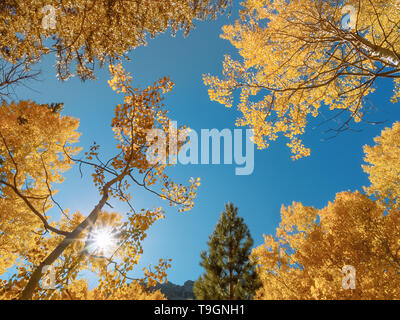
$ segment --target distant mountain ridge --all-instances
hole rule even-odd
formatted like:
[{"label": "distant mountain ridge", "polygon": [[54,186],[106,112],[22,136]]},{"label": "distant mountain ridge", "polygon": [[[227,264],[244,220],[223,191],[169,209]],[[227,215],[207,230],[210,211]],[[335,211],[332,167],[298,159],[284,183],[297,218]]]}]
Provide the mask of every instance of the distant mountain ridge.
[{"label": "distant mountain ridge", "polygon": [[159,290],[165,295],[168,300],[194,300],[195,298],[193,291],[193,289],[194,281],[189,280],[185,282],[183,286],[174,284],[175,283],[169,282],[156,285],[158,286],[153,287],[153,290]]}]

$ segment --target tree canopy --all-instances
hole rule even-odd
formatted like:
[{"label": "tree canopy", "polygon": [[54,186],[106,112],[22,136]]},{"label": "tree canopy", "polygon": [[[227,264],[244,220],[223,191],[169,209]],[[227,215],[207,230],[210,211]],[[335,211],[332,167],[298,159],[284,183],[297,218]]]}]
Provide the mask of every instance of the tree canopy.
[{"label": "tree canopy", "polygon": [[[10,62],[15,63],[27,57],[34,59],[40,58],[44,54],[55,53],[57,61],[57,74],[59,78],[65,80],[75,74],[82,79],[94,78],[93,70],[97,61],[100,65],[111,62],[126,55],[129,50],[145,44],[148,36],[154,37],[158,34],[170,29],[173,34],[179,30],[184,30],[186,34],[193,28],[195,19],[205,19],[214,17],[229,5],[230,0],[154,0],[150,1],[120,0],[70,0],[66,1],[54,0],[44,2],[40,0],[19,1],[15,0],[5,0],[0,3],[0,57]],[[76,69],[71,72],[71,66]]]},{"label": "tree canopy", "polygon": [[[232,0],[0,0],[0,299],[74,300],[93,299],[98,300],[167,299],[157,288],[165,281],[172,260],[167,257],[158,257],[140,271],[138,267],[150,228],[158,221],[165,218],[166,206],[185,212],[193,208],[201,178],[189,178],[186,183],[176,182],[169,169],[177,163],[178,154],[188,144],[190,128],[177,125],[170,117],[164,96],[173,90],[174,84],[167,75],[142,88],[136,87],[121,62],[131,50],[147,44],[147,40],[167,31],[174,35],[182,30],[185,36],[195,27],[195,21],[213,19],[232,5]],[[390,85],[390,102],[398,104],[400,96],[400,0],[244,0],[237,22],[223,27],[222,38],[229,41],[238,51],[237,58],[225,55],[221,76],[202,75],[210,99],[231,108],[235,105],[240,113],[235,125],[253,129],[255,143],[261,150],[280,137],[285,137],[293,160],[308,156],[312,152],[303,140],[310,124],[335,122],[337,127],[329,129],[336,135],[367,118],[369,98],[377,89],[386,95],[380,84]],[[374,139],[374,145],[364,145],[364,170],[370,181],[362,190],[339,192],[321,209],[296,201],[281,207],[281,221],[275,233],[264,236],[264,243],[255,248],[249,229],[232,203],[226,205],[207,243],[209,249],[200,253],[203,273],[193,285],[196,299],[400,299],[400,122],[395,122]],[[94,143],[84,150],[80,146],[80,120],[69,115],[62,102],[39,103],[30,96],[19,99],[14,88],[40,76],[36,68],[46,55],[56,60],[56,76],[63,81],[75,75],[81,80],[95,79],[95,68],[107,65],[111,76],[107,85],[123,99],[115,106],[109,132],[114,142],[108,145]],[[92,180],[85,188],[94,187],[96,197],[89,210],[71,208],[74,203],[60,203],[57,194],[63,187],[68,171],[74,168],[81,176],[88,171]],[[224,159],[233,154],[237,165],[244,161],[240,131],[201,130],[201,138],[212,139],[211,152],[220,152],[220,142],[224,137]],[[346,287],[344,281],[348,267],[355,271],[354,286]],[[143,205],[142,192],[158,201]],[[246,189],[262,191],[264,180]],[[250,180],[238,180],[243,192]],[[210,153],[208,140],[199,151]],[[85,275],[95,278],[96,285],[92,287]],[[210,37],[201,45],[208,50]],[[280,166],[277,177],[286,175]],[[197,98],[190,89],[188,99]],[[186,281],[185,290],[191,287],[192,281]],[[115,210],[114,202],[124,206]],[[194,133],[196,148],[199,137]],[[303,189],[303,178],[298,185]]]},{"label": "tree canopy", "polygon": [[[235,92],[241,92],[237,108],[243,116],[236,121],[238,126],[248,126],[254,129],[254,140],[259,148],[264,148],[281,135],[289,139],[288,145],[292,153],[292,158],[297,159],[310,154],[310,149],[303,144],[302,137],[310,120],[324,113],[328,119],[337,118],[341,121],[338,128],[334,128],[336,133],[348,129],[351,120],[358,122],[362,120],[366,97],[376,90],[375,83],[378,78],[393,79],[394,92],[392,102],[397,102],[400,95],[400,49],[399,38],[400,8],[397,0],[350,0],[346,1],[332,0],[246,0],[238,22],[223,28],[222,38],[228,40],[238,49],[241,59],[237,61],[227,55],[223,63],[223,78],[207,75],[203,79],[209,87],[210,99],[229,107],[233,105]],[[355,9],[349,24],[344,24],[345,6]],[[323,110],[332,110],[331,115]]]},{"label": "tree canopy", "polygon": [[[168,78],[163,78],[143,90],[131,87],[131,78],[120,65],[110,65],[111,77],[110,86],[119,93],[124,93],[124,103],[116,106],[112,126],[115,136],[118,153],[107,161],[101,157],[100,145],[94,143],[83,158],[77,158],[78,148],[72,146],[80,138],[77,129],[80,121],[59,114],[59,104],[39,105],[28,100],[0,107],[0,147],[1,225],[0,270],[2,274],[12,266],[18,266],[17,273],[7,281],[2,281],[0,296],[10,299],[15,298],[29,299],[34,298],[48,299],[68,295],[69,291],[81,291],[87,286],[78,277],[80,270],[90,270],[98,274],[99,285],[92,295],[99,297],[122,297],[141,285],[154,286],[157,281],[164,281],[166,276],[165,270],[170,266],[169,260],[161,259],[154,269],[147,268],[143,279],[131,279],[128,274],[137,263],[142,252],[142,243],[150,226],[164,215],[162,208],[136,210],[131,192],[133,187],[141,188],[168,202],[172,206],[178,206],[180,211],[191,210],[200,179],[191,179],[188,186],[175,183],[170,179],[166,171],[170,165],[162,162],[148,162],[147,152],[153,143],[147,139],[147,130],[154,129],[167,133],[169,129],[169,120],[162,95],[172,90],[173,84]],[[73,164],[93,168],[93,181],[99,192],[99,200],[92,211],[86,216],[79,212],[71,213],[56,201],[54,184],[63,182],[63,175]],[[104,207],[109,199],[119,200],[127,204],[130,212],[123,218],[119,212],[105,212]],[[95,237],[98,232],[107,232],[108,242],[114,242],[113,252],[106,253],[96,247]],[[53,267],[55,290],[47,290],[39,285],[47,266]],[[52,207],[60,210],[61,219],[57,222],[49,222],[48,212]],[[184,127],[176,129],[178,133],[187,131]],[[178,152],[182,144],[177,145]]]},{"label": "tree canopy", "polygon": [[[335,199],[322,209],[318,209],[295,202],[290,206],[281,208],[281,222],[274,235],[265,236],[264,244],[253,250],[252,259],[258,266],[258,272],[264,286],[257,292],[256,299],[400,299],[400,293],[400,213],[398,207],[391,205],[397,201],[395,197],[399,191],[399,185],[391,184],[392,167],[400,168],[399,156],[400,152],[399,146],[392,142],[398,138],[398,129],[399,123],[395,123],[392,128],[385,129],[380,137],[374,140],[378,143],[372,147],[365,146],[367,155],[366,160],[372,164],[365,167],[370,176],[371,185],[367,190],[379,197],[375,200],[359,192],[342,192],[337,194]],[[356,269],[355,288],[351,290],[345,290],[342,286],[343,273],[342,268],[349,265]],[[383,187],[382,181],[390,181],[387,186]]]}]

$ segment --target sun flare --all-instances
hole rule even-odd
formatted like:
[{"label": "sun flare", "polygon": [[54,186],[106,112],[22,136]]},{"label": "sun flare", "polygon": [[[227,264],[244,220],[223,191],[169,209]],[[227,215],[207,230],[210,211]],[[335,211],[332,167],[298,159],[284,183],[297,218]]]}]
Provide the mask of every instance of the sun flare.
[{"label": "sun flare", "polygon": [[112,229],[110,228],[100,228],[95,230],[94,229],[92,236],[92,245],[94,250],[99,253],[106,254],[110,254],[115,249],[117,242],[117,240]]}]

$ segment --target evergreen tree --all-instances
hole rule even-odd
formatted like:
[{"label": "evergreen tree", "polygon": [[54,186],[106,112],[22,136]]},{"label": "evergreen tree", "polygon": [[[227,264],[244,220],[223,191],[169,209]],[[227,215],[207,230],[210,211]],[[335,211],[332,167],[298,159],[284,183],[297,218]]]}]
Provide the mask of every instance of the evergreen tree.
[{"label": "evergreen tree", "polygon": [[225,204],[225,210],[221,215],[213,233],[210,235],[208,243],[209,248],[209,252],[203,251],[201,255],[202,260],[200,265],[205,268],[205,273],[194,283],[194,292],[197,299],[221,300],[250,299],[253,297],[255,290],[259,288],[260,284],[258,277],[255,271],[255,265],[249,260],[250,250],[253,245],[253,240],[247,225],[243,222],[243,218],[238,216],[238,208],[231,203]]}]

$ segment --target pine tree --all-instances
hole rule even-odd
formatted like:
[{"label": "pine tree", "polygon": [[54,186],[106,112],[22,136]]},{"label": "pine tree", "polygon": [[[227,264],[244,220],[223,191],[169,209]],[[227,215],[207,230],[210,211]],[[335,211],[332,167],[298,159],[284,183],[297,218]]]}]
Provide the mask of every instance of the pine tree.
[{"label": "pine tree", "polygon": [[220,300],[251,299],[255,291],[259,287],[260,283],[256,273],[254,264],[249,260],[250,250],[253,245],[253,240],[247,225],[243,222],[243,218],[238,216],[238,208],[231,203],[225,204],[225,210],[221,215],[214,231],[208,240],[209,252],[203,251],[201,255],[202,260],[200,264],[207,271],[194,283],[194,292],[197,299]]}]

